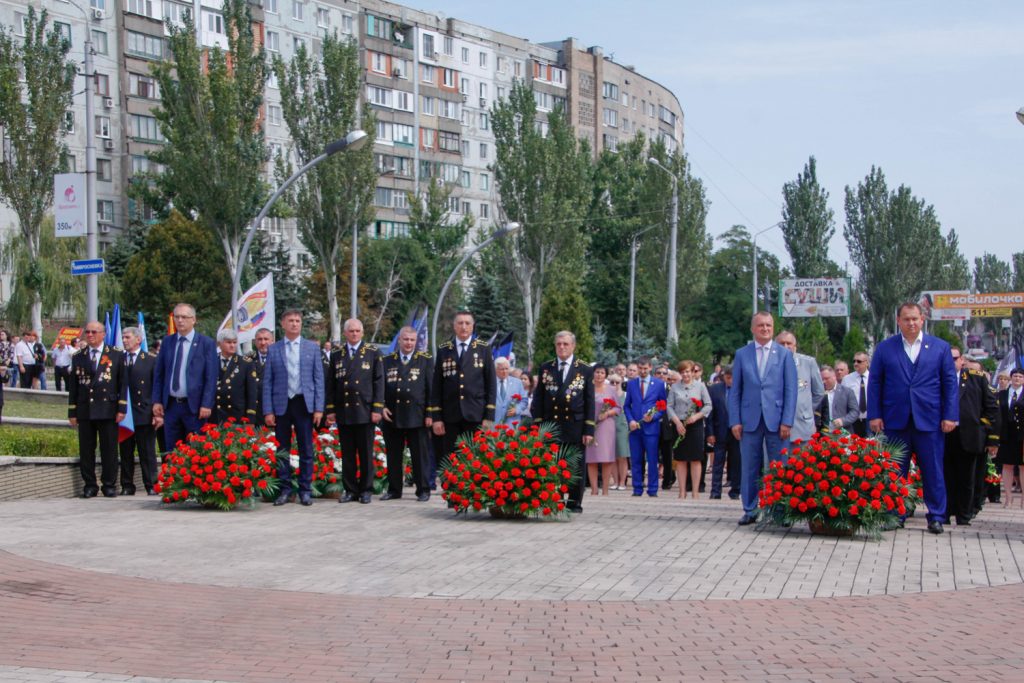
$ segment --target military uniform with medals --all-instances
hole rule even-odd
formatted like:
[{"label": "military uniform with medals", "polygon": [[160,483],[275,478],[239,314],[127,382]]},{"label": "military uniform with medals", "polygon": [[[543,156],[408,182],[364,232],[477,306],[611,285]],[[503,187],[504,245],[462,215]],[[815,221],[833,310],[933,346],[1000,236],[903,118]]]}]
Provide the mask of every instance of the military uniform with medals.
[{"label": "military uniform with medals", "polygon": [[94,497],[98,491],[96,476],[96,448],[98,442],[101,461],[101,482],[104,495],[110,497],[117,495],[116,484],[118,473],[118,436],[117,415],[127,412],[125,368],[123,353],[114,347],[103,345],[102,349],[84,348],[73,356],[71,372],[68,384],[69,418],[77,419],[80,457],[80,470],[84,483],[83,496]]},{"label": "military uniform with medals", "polygon": [[135,494],[134,475],[135,453],[137,449],[143,484],[148,494],[152,492],[157,479],[155,432],[153,425],[152,402],[152,386],[156,355],[139,350],[133,353],[124,352],[126,371],[126,384],[134,429],[134,434],[119,443],[121,483],[123,494],[131,495]]},{"label": "military uniform with medals", "polygon": [[[975,500],[976,492],[982,489],[976,485],[979,472],[983,483],[987,464],[986,448],[999,445],[999,406],[997,394],[990,386],[984,374],[978,371],[964,368],[959,371],[959,422],[954,430],[945,435],[944,471],[947,494],[947,518],[956,517],[958,524],[967,524],[980,508],[981,502]],[[979,466],[979,462],[984,465],[983,471]]]},{"label": "military uniform with medals", "polygon": [[256,382],[256,373],[251,360],[238,354],[227,357],[218,354],[219,370],[216,391],[214,417],[214,422],[222,423],[233,417],[238,422],[244,418],[253,423],[256,415],[258,386]]},{"label": "military uniform with medals", "polygon": [[264,423],[263,398],[263,378],[266,361],[266,356],[261,357],[258,351],[254,350],[246,356],[250,362],[254,376],[255,386],[255,414],[251,421],[256,425],[262,427]]},{"label": "military uniform with medals", "polygon": [[[373,447],[375,428],[371,415],[380,415],[384,406],[384,378],[380,352],[376,346],[361,341],[353,356],[347,343],[331,354],[330,370],[326,377],[326,413],[336,415],[342,458],[342,482],[347,495],[357,497],[371,494],[374,480]],[[359,462],[357,479],[357,456]]]},{"label": "military uniform with medals", "polygon": [[430,418],[427,409],[430,402],[430,392],[433,375],[433,361],[429,354],[415,350],[403,363],[402,351],[397,351],[384,357],[383,366],[385,388],[384,401],[392,420],[382,420],[381,424],[387,455],[388,479],[388,492],[392,498],[401,498],[404,481],[403,454],[407,446],[411,455],[413,479],[417,498],[423,500],[429,499],[430,492],[428,479],[429,465],[428,433],[425,421]]}]

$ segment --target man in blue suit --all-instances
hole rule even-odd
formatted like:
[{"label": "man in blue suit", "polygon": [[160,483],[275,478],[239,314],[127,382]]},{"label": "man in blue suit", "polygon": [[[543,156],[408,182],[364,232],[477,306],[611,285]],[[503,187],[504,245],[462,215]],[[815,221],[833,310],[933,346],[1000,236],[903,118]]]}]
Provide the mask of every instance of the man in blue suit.
[{"label": "man in blue suit", "polygon": [[164,428],[164,444],[169,451],[174,449],[179,440],[186,440],[190,434],[198,432],[211,416],[215,403],[215,395],[219,371],[217,346],[214,340],[195,331],[196,313],[191,305],[182,303],[175,306],[173,312],[176,333],[166,336],[161,344],[153,375],[153,414],[158,428],[161,420]]},{"label": "man in blue suit", "polygon": [[757,520],[757,505],[765,451],[770,462],[782,460],[781,451],[787,447],[795,417],[797,397],[797,371],[794,357],[788,349],[773,342],[774,323],[770,313],[762,311],[752,316],[751,327],[754,341],[737,350],[733,365],[733,382],[728,399],[728,413],[733,436],[740,442],[741,462],[741,497],[744,513],[738,523],[742,526]]},{"label": "man in blue suit", "polygon": [[269,347],[262,381],[264,420],[266,426],[275,429],[279,452],[284,454],[278,458],[278,472],[281,488],[274,505],[282,505],[288,501],[291,495],[292,470],[289,456],[294,426],[299,454],[299,502],[305,506],[312,505],[313,443],[313,429],[320,423],[325,407],[325,389],[323,364],[319,346],[315,341],[301,338],[302,324],[302,313],[294,308],[284,311],[280,321],[285,337]]},{"label": "man in blue suit", "polygon": [[959,420],[959,396],[958,375],[949,344],[935,337],[922,334],[923,312],[918,304],[910,302],[901,305],[898,312],[899,333],[879,343],[872,358],[867,400],[867,415],[870,431],[875,433],[884,432],[886,438],[906,444],[906,454],[901,466],[904,475],[908,472],[910,453],[916,453],[924,487],[924,499],[928,509],[928,531],[941,535],[946,512],[946,491],[944,477],[944,460],[945,434],[954,430]]},{"label": "man in blue suit", "polygon": [[[504,357],[498,357],[494,362],[496,381],[496,398],[495,425],[509,425],[516,423],[522,423],[523,417],[527,412],[528,396],[520,379],[510,375],[510,361]],[[514,399],[518,395],[520,399]]]},{"label": "man in blue suit", "polygon": [[649,358],[642,358],[637,361],[638,377],[627,382],[624,412],[628,422],[633,496],[641,496],[643,492],[644,466],[647,466],[647,494],[656,498],[658,490],[659,441],[663,411],[656,408],[659,401],[664,402],[667,398],[664,381],[650,376],[651,362]]}]

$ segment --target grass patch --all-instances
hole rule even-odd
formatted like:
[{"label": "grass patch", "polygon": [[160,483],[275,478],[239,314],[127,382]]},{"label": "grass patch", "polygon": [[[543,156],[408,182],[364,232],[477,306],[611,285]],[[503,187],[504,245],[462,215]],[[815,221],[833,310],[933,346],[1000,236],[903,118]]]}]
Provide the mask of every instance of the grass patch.
[{"label": "grass patch", "polygon": [[37,428],[0,424],[0,455],[24,457],[77,457],[79,452],[77,430],[72,429]]},{"label": "grass patch", "polygon": [[5,398],[3,409],[3,416],[8,417],[40,418],[66,420],[68,416],[68,406],[64,404],[52,404],[11,398],[8,394]]}]

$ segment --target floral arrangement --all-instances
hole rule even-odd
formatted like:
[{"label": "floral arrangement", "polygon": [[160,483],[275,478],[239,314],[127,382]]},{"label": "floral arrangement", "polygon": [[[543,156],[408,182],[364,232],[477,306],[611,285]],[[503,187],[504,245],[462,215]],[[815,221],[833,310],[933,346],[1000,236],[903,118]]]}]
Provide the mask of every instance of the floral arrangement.
[{"label": "floral arrangement", "polygon": [[686,431],[686,421],[696,413],[703,408],[703,403],[701,399],[694,397],[692,397],[686,416],[682,419],[683,427],[683,433],[677,437],[673,445],[673,449],[679,446],[679,445],[685,437]]},{"label": "floral arrangement", "polygon": [[988,458],[985,478],[985,482],[990,485],[1000,485],[1002,480],[1000,475],[996,468],[995,462]]},{"label": "floral arrangement", "polygon": [[193,500],[205,506],[228,510],[241,504],[252,505],[262,495],[272,495],[277,491],[276,441],[250,424],[230,420],[223,424],[207,424],[197,433],[190,435],[187,442],[179,442],[175,450],[164,459],[155,489],[162,497],[163,503],[171,504]]},{"label": "floral arrangement", "polygon": [[806,521],[814,532],[848,535],[859,530],[876,537],[883,530],[895,528],[899,519],[909,514],[924,494],[919,487],[919,474],[913,470],[907,478],[901,476],[899,463],[902,447],[879,440],[867,439],[839,430],[817,433],[807,442],[794,441],[785,461],[771,463],[769,472],[764,475],[759,503],[767,512],[767,521],[787,525]]},{"label": "floral arrangement", "polygon": [[581,456],[575,450],[563,449],[553,435],[558,428],[549,423],[526,426],[501,426],[486,430],[479,430],[470,437],[461,437],[441,474],[443,497],[457,512],[488,510],[495,517],[557,516],[566,514],[563,498],[573,480],[573,461]]},{"label": "floral arrangement", "polygon": [[658,400],[653,407],[648,410],[645,414],[645,417],[653,417],[656,413],[660,412],[664,412],[667,408],[667,402],[664,400]]}]

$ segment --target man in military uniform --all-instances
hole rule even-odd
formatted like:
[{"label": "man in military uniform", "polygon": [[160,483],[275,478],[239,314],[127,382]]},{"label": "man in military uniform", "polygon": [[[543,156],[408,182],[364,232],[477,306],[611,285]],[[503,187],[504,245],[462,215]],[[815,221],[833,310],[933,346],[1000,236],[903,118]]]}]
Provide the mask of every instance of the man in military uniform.
[{"label": "man in military uniform", "polygon": [[256,373],[250,360],[237,353],[238,338],[234,330],[226,329],[219,332],[217,336],[219,351],[218,357],[219,369],[216,391],[214,422],[222,423],[233,417],[239,423],[243,418],[253,423],[256,415],[256,396],[257,392]]},{"label": "man in military uniform", "polygon": [[404,451],[407,445],[411,456],[413,477],[418,502],[429,501],[430,493],[428,478],[429,456],[427,445],[427,431],[433,424],[427,412],[430,396],[430,386],[433,374],[433,363],[429,354],[416,351],[417,331],[408,325],[400,330],[397,351],[383,358],[383,368],[385,388],[382,428],[387,455],[388,490],[381,496],[381,500],[401,498],[404,481]]},{"label": "man in military uniform", "polygon": [[263,395],[262,386],[268,350],[273,341],[273,332],[266,328],[260,328],[255,335],[253,344],[255,349],[248,356],[252,363],[252,367],[255,373],[256,393],[256,414],[253,422],[260,427],[264,426]]},{"label": "man in military uniform", "polygon": [[[330,372],[327,377],[327,423],[336,421],[339,427],[339,439],[342,452],[342,479],[345,492],[338,501],[342,503],[358,500],[363,504],[369,504],[374,480],[373,445],[376,425],[380,422],[384,404],[384,377],[380,354],[377,347],[363,342],[363,324],[355,318],[346,321],[344,327],[345,344],[332,352]],[[356,462],[358,457],[358,481]]]},{"label": "man in military uniform", "polygon": [[582,513],[582,501],[585,488],[585,465],[584,448],[592,442],[595,426],[595,401],[591,367],[574,356],[576,341],[575,335],[568,331],[561,331],[554,336],[556,359],[542,365],[532,404],[532,415],[536,421],[552,421],[559,427],[558,438],[563,447],[575,446],[579,454],[574,467],[574,482],[570,486],[566,507],[571,512]]},{"label": "man in military uniform", "polygon": [[102,494],[106,497],[117,496],[118,455],[117,450],[118,424],[124,417],[127,407],[125,395],[125,366],[122,352],[104,343],[104,326],[96,320],[86,324],[85,331],[87,346],[73,357],[72,368],[68,383],[69,422],[72,427],[77,427],[80,453],[80,470],[84,483],[82,498],[94,498],[100,490],[97,484],[95,468],[97,441],[100,449]]},{"label": "man in military uniform", "polygon": [[127,327],[122,333],[126,371],[126,385],[134,431],[132,435],[119,443],[121,486],[121,495],[135,495],[134,470],[136,449],[138,453],[143,484],[148,495],[156,495],[154,488],[157,478],[154,417],[152,411],[152,382],[156,356],[141,350],[141,333],[137,327]]},{"label": "man in military uniform", "polygon": [[491,426],[494,419],[496,392],[496,378],[491,350],[486,342],[472,338],[475,322],[471,312],[463,310],[456,313],[453,320],[454,338],[439,345],[435,361],[428,413],[432,419],[435,462],[431,463],[430,481],[432,489],[438,461],[443,462],[454,449],[460,435]]},{"label": "man in military uniform", "polygon": [[958,525],[968,525],[975,513],[974,506],[975,484],[978,467],[978,459],[986,459],[986,450],[993,456],[998,447],[999,436],[998,431],[999,407],[997,394],[989,385],[983,373],[965,368],[965,359],[958,347],[952,346],[951,351],[958,372],[959,386],[959,421],[957,427],[945,435],[945,459],[944,466],[947,495],[947,522],[954,516]]}]

